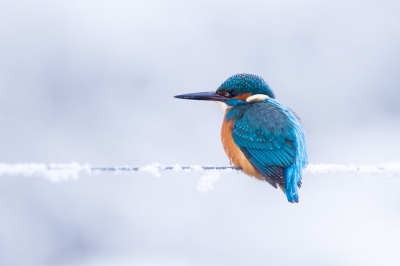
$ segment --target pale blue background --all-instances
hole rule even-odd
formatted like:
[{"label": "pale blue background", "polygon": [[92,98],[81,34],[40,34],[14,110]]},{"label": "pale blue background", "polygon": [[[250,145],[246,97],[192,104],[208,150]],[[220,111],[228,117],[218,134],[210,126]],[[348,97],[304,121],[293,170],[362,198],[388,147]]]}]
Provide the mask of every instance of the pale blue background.
[{"label": "pale blue background", "polygon": [[[23,162],[66,163],[72,161],[100,166],[125,165],[142,165],[154,162],[166,164],[229,164],[218,139],[222,115],[216,104],[173,99],[173,95],[190,92],[215,90],[230,75],[243,72],[261,75],[275,91],[278,100],[298,113],[306,130],[310,163],[373,164],[400,160],[400,1],[123,1],[2,1],[0,6],[0,162],[12,163]],[[289,204],[281,192],[241,174],[224,175],[212,192],[202,196],[195,190],[200,174],[167,173],[158,179],[150,175],[116,175],[82,176],[80,181],[54,184],[45,180],[22,177],[0,177],[0,265],[308,265],[400,265],[400,179],[338,175],[305,176],[300,195],[300,204]]]}]

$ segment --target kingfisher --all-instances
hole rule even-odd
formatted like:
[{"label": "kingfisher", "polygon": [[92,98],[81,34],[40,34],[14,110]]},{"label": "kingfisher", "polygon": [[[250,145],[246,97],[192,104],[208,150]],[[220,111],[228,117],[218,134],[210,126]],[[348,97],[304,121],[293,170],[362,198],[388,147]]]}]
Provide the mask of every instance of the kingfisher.
[{"label": "kingfisher", "polygon": [[275,188],[279,187],[286,195],[288,201],[296,204],[299,200],[298,189],[301,185],[302,173],[307,164],[307,156],[305,136],[300,120],[294,112],[277,101],[274,93],[261,76],[249,74],[237,74],[230,77],[218,87],[215,92],[203,92],[178,95],[174,98],[193,100],[215,101],[225,112],[221,130],[221,139],[224,150],[233,166],[241,170],[246,174],[262,181],[266,181]]}]

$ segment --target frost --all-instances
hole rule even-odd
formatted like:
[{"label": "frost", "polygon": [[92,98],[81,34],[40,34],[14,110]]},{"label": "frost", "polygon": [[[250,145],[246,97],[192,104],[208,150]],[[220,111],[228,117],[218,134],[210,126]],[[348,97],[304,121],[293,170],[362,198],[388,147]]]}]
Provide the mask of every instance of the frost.
[{"label": "frost", "polygon": [[140,172],[146,172],[152,174],[156,177],[160,177],[162,175],[159,172],[159,171],[161,167],[159,163],[153,163],[153,164],[141,167],[139,169]]},{"label": "frost", "polygon": [[190,166],[190,168],[191,170],[196,172],[200,172],[204,171],[202,166],[198,165],[194,165]]},{"label": "frost", "polygon": [[172,168],[174,171],[178,172],[182,170],[182,167],[177,164],[175,165],[173,165]]},{"label": "frost", "polygon": [[91,174],[91,164],[83,164],[83,165],[73,162],[69,164],[55,164],[53,163],[48,166],[42,163],[24,163],[10,164],[0,163],[0,175],[20,176],[33,177],[40,177],[48,180],[52,182],[58,182],[72,180],[79,180],[79,173],[86,172],[87,174]]},{"label": "frost", "polygon": [[348,173],[367,175],[379,176],[390,177],[400,177],[400,163],[394,162],[389,163],[383,163],[376,165],[352,165],[348,166],[335,164],[311,164],[305,169],[305,173],[316,174],[350,174]]},{"label": "frost", "polygon": [[220,179],[220,175],[218,171],[216,170],[208,170],[205,175],[201,176],[200,180],[196,188],[200,194],[204,194],[214,189],[214,183],[215,183]]},{"label": "frost", "polygon": [[[177,172],[181,171],[188,172],[206,173],[201,178],[196,188],[200,194],[204,194],[214,188],[214,184],[220,179],[220,175],[237,170],[236,168],[228,166],[202,166],[198,165],[184,166],[177,165],[166,166],[155,163],[140,167],[123,166],[117,167],[93,167],[89,164],[81,164],[74,162],[67,164],[51,164],[47,165],[43,163],[22,163],[12,164],[0,163],[0,176],[19,176],[43,178],[52,182],[59,182],[73,180],[78,180],[81,174],[85,173],[89,175],[104,172],[124,173],[128,172],[133,173],[137,172],[142,173],[149,173],[157,177],[161,176],[160,171],[173,171]],[[383,177],[396,177],[400,178],[400,162],[391,162],[389,163],[383,163],[375,165],[350,165],[328,164],[310,164],[304,171],[305,174],[348,174],[369,175]]]}]

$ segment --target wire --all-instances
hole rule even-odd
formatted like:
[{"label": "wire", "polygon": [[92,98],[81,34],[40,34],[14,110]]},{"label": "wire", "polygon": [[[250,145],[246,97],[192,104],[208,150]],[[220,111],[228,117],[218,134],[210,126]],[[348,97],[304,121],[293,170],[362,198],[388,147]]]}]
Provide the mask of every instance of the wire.
[{"label": "wire", "polygon": [[[130,172],[150,173],[156,176],[160,176],[160,171],[206,172],[205,173],[212,171],[225,172],[239,171],[240,169],[230,166],[202,166],[198,165],[184,166],[176,165],[166,166],[156,163],[144,166],[123,166],[101,167],[95,167],[88,164],[81,164],[73,162],[68,164],[51,164],[47,165],[42,163],[22,163],[12,164],[0,163],[0,176],[14,176],[41,177],[54,182],[66,181],[71,179],[75,180],[79,179],[79,175],[85,173],[89,175],[104,172],[113,172],[117,173]],[[350,166],[335,164],[310,164],[304,171],[305,174],[360,174],[375,175],[391,177],[400,177],[400,163],[396,162],[373,165],[348,165]]]},{"label": "wire", "polygon": [[[91,167],[92,172],[93,171],[106,171],[104,172],[111,171],[140,171],[144,168],[147,167],[136,167],[122,166],[120,167]],[[196,169],[199,167],[197,166],[160,166],[158,167],[156,166],[159,171],[164,171],[175,170],[175,171],[180,168],[180,170],[187,170],[191,171]],[[240,170],[240,168],[229,166],[200,166],[202,170],[206,171],[209,170]],[[49,169],[53,169],[55,168],[51,168]]]},{"label": "wire", "polygon": [[[161,171],[168,171],[199,172],[203,173],[196,188],[200,194],[204,194],[214,188],[214,184],[219,180],[221,174],[236,171],[240,171],[240,169],[230,166],[202,166],[198,165],[184,166],[175,165],[169,166],[165,166],[155,163],[144,166],[124,166],[102,167],[93,167],[89,164],[81,164],[73,162],[68,164],[51,164],[47,165],[42,163],[22,163],[12,164],[0,163],[0,176],[13,176],[36,177],[43,178],[52,182],[59,182],[71,180],[78,180],[81,174],[91,175],[103,172],[126,173],[150,173],[159,178]],[[356,174],[373,175],[383,177],[400,177],[400,163],[394,162],[375,165],[352,165],[348,166],[335,164],[310,164],[304,171],[305,174]]]}]

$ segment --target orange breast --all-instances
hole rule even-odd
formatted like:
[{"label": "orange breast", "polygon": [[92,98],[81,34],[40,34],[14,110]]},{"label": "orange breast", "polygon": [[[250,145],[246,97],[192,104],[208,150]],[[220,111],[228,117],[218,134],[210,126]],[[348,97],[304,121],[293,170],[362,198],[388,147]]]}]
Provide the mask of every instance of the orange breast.
[{"label": "orange breast", "polygon": [[[260,180],[265,180],[252,165],[239,148],[235,143],[232,136],[232,130],[234,119],[233,119],[228,122],[226,119],[226,113],[224,119],[222,126],[221,133],[221,139],[224,150],[233,166],[241,168],[243,172]],[[226,112],[230,111],[228,109]]]}]

